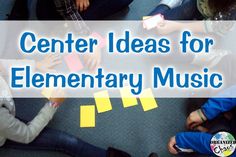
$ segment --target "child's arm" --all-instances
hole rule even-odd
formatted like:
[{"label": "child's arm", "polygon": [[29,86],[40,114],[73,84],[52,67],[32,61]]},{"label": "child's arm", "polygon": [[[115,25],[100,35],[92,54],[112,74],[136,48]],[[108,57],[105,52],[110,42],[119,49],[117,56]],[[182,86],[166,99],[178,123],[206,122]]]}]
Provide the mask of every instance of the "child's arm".
[{"label": "child's arm", "polygon": [[220,114],[224,112],[226,112],[232,110],[235,106],[236,108],[236,99],[234,98],[211,98],[201,107],[202,111],[208,120],[211,120],[218,116]]},{"label": "child's arm", "polygon": [[204,21],[186,22],[168,21],[168,20],[163,23],[158,24],[157,27],[158,33],[163,34],[169,34],[177,31],[188,30],[195,33],[201,33],[216,34],[220,36],[223,36],[232,30],[233,26],[234,26],[232,22],[225,22],[207,21],[209,20]]},{"label": "child's arm", "polygon": [[[174,147],[177,147],[181,149],[189,150],[193,150],[195,152],[201,153],[203,154],[214,155],[210,147],[210,143],[212,136],[211,134],[196,132],[183,132],[185,133],[180,133],[178,134],[174,137],[170,141],[168,146],[171,153],[174,153],[176,148]],[[176,150],[176,153],[181,153]]]},{"label": "child's arm", "polygon": [[10,114],[8,110],[3,107],[0,108],[0,116],[1,114],[0,123],[0,135],[10,140],[26,144],[32,142],[39,134],[49,122],[52,118],[54,114],[56,111],[56,107],[54,107],[48,103],[47,103],[33,120],[27,124],[24,123],[17,119],[11,114]]},{"label": "child's arm", "polygon": [[198,32],[196,33],[205,32],[204,22],[199,22],[201,21],[188,23],[184,22],[186,23],[175,21],[171,21],[167,20],[162,23],[160,23],[157,25],[157,29],[158,33],[166,35],[164,34],[170,34],[177,31],[187,30],[191,30],[193,32]]},{"label": "child's arm", "polygon": [[218,116],[221,113],[229,111],[235,107],[236,107],[236,99],[230,98],[211,98],[201,107],[202,108],[192,112],[188,117],[186,123],[187,128],[193,130],[198,129],[195,127],[198,127],[203,123],[208,120],[211,120]]}]

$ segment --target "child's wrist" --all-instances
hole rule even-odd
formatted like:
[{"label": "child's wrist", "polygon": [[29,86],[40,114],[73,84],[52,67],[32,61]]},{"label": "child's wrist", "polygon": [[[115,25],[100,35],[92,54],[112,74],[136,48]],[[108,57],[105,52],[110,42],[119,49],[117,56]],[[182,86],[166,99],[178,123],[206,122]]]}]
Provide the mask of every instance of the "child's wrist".
[{"label": "child's wrist", "polygon": [[61,103],[53,101],[49,101],[49,106],[53,107],[54,108],[58,108],[61,104]]},{"label": "child's wrist", "polygon": [[207,121],[207,119],[202,110],[200,109],[198,109],[197,112],[199,116],[203,122]]}]

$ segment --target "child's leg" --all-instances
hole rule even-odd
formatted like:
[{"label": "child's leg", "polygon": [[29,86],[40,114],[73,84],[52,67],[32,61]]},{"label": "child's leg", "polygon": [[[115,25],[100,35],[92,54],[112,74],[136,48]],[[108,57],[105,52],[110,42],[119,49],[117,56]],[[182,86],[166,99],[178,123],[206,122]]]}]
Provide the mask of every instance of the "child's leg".
[{"label": "child's leg", "polygon": [[84,20],[97,20],[102,19],[115,13],[128,6],[133,0],[90,0],[90,5],[86,11],[82,12],[81,11],[81,16],[82,16]]},{"label": "child's leg", "polygon": [[[80,13],[83,19],[86,20],[97,20],[102,19],[110,15],[115,13],[120,10],[128,6],[133,0],[90,0],[90,5],[86,11]],[[37,15],[40,20],[63,20],[63,19],[56,10],[55,4],[54,4],[53,0],[39,0],[37,6]]]},{"label": "child's leg", "polygon": [[16,0],[10,15],[9,14],[8,20],[28,20],[28,13],[27,0]]},{"label": "child's leg", "polygon": [[57,130],[46,128],[32,143],[28,144],[22,144],[10,141],[7,141],[4,147],[9,148],[17,149],[36,150],[37,150],[60,151],[73,157],[106,157],[106,150],[96,147],[83,141],[79,139],[74,136],[68,134]]},{"label": "child's leg", "polygon": [[37,4],[37,8],[36,10],[37,14],[37,18],[40,20],[63,20],[63,17],[57,12],[56,7],[53,0],[38,0]]},{"label": "child's leg", "polygon": [[162,4],[156,7],[149,15],[162,14],[164,15],[165,19],[170,20],[192,20],[196,18],[197,19],[204,19],[198,10],[197,5],[197,0],[185,0],[182,5],[172,9],[169,9],[169,7],[165,5]]},{"label": "child's leg", "polygon": [[175,137],[177,147],[184,149],[190,149],[194,151],[195,152],[202,153],[200,154],[214,155],[210,147],[211,138],[214,136],[212,134],[197,132],[184,132],[182,133],[178,133]]}]

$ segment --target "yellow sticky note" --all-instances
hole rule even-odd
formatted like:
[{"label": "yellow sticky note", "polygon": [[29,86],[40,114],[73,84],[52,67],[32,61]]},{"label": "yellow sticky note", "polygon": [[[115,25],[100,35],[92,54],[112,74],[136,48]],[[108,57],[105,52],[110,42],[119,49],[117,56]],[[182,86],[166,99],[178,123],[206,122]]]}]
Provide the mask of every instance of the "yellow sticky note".
[{"label": "yellow sticky note", "polygon": [[129,87],[125,87],[121,89],[120,90],[121,95],[124,108],[131,107],[139,104],[138,103],[138,102],[136,98],[131,92],[131,88]]},{"label": "yellow sticky note", "polygon": [[154,97],[151,89],[145,89],[140,95],[140,97],[139,97],[144,111],[146,112],[147,111],[152,110],[158,107],[158,105]]},{"label": "yellow sticky note", "polygon": [[41,93],[42,95],[49,99],[50,98],[51,98],[53,91],[53,89],[51,88],[44,88]]},{"label": "yellow sticky note", "polygon": [[143,20],[150,18],[152,16],[143,16]]},{"label": "yellow sticky note", "polygon": [[106,112],[112,110],[112,107],[109,96],[108,91],[100,91],[102,92],[98,92],[94,94],[96,104],[98,112],[99,113],[101,113]]},{"label": "yellow sticky note", "polygon": [[82,128],[95,127],[95,106],[93,105],[87,105],[85,106],[80,106],[80,127]]}]

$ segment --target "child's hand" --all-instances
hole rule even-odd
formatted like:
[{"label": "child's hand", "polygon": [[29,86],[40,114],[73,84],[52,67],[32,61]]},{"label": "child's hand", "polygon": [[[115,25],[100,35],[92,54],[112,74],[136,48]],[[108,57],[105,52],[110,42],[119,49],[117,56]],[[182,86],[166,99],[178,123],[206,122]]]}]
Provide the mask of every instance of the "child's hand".
[{"label": "child's hand", "polygon": [[196,129],[197,131],[202,132],[207,132],[210,131],[206,128],[202,126],[197,126]]},{"label": "child's hand", "polygon": [[54,67],[62,62],[60,56],[56,54],[52,54],[45,56],[45,58],[43,60],[39,61],[36,62],[36,68],[42,72],[55,72],[54,68],[53,70]]},{"label": "child's hand", "polygon": [[176,31],[179,31],[181,28],[181,24],[177,22],[165,20],[165,21],[158,23],[157,28],[156,26],[158,34],[165,35],[170,34]]},{"label": "child's hand", "polygon": [[176,149],[174,147],[176,144],[176,140],[175,136],[171,138],[168,144],[168,149],[171,154],[177,155],[178,153]]},{"label": "child's hand", "polygon": [[52,102],[55,102],[61,104],[64,102],[65,98],[52,98],[48,99]]},{"label": "child's hand", "polygon": [[61,89],[56,89],[58,90],[53,90],[51,97],[48,99],[52,102],[56,102],[54,103],[62,104],[64,102],[65,98],[64,99],[65,95],[65,94],[63,90]]},{"label": "child's hand", "polygon": [[200,109],[198,110],[197,110],[193,112],[188,116],[187,120],[186,125],[188,129],[195,130],[195,128],[199,126],[204,122],[207,120],[207,119],[203,113],[201,109]]},{"label": "child's hand", "polygon": [[79,11],[81,12],[87,10],[87,8],[88,8],[90,4],[89,0],[76,0],[76,5]]},{"label": "child's hand", "polygon": [[101,49],[99,48],[97,48],[94,52],[93,54],[87,54],[84,56],[84,60],[85,64],[89,69],[91,72],[94,72],[96,69],[97,68],[100,66],[101,60]]},{"label": "child's hand", "polygon": [[0,65],[0,74],[3,76],[7,74],[7,73],[2,64],[1,62]]}]

